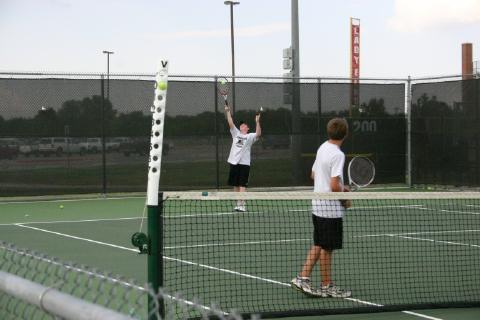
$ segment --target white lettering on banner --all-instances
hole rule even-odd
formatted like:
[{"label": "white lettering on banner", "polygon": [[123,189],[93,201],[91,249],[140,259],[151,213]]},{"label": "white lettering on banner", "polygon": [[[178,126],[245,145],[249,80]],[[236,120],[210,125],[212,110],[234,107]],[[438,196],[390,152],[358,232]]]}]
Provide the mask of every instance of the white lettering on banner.
[{"label": "white lettering on banner", "polygon": [[356,132],[377,132],[377,124],[376,120],[366,120],[358,121],[360,120],[355,120],[353,123],[353,131]]}]

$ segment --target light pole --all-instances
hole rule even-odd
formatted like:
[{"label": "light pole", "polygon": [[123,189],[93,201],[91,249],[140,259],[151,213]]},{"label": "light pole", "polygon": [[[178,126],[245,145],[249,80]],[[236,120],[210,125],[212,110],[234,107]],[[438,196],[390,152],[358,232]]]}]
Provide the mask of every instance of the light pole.
[{"label": "light pole", "polygon": [[103,53],[107,55],[107,100],[109,100],[109,56],[115,52],[111,51],[104,50]]},{"label": "light pole", "polygon": [[237,1],[233,1],[227,0],[229,1],[224,1],[224,4],[230,6],[230,18],[231,40],[231,52],[232,84],[232,114],[234,111],[236,106],[235,101],[235,65],[234,44],[234,32],[233,11],[233,6],[241,3]]}]

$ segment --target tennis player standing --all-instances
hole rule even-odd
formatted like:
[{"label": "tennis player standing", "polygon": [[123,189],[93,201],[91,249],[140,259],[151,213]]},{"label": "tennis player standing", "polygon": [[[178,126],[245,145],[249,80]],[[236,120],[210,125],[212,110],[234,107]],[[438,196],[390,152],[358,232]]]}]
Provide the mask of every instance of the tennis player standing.
[{"label": "tennis player standing", "polygon": [[[260,116],[259,112],[255,117],[256,129],[255,133],[248,133],[249,129],[248,125],[242,121],[240,123],[239,130],[234,124],[229,107],[225,104],[225,112],[230,131],[232,138],[232,144],[229,156],[227,161],[230,165],[228,184],[233,187],[235,192],[245,192],[248,185],[251,159],[251,148],[261,135]],[[246,212],[245,200],[238,200],[234,210],[241,212]]]},{"label": "tennis player standing", "polygon": [[[343,244],[343,217],[346,204],[338,200],[312,200],[312,217],[314,232],[313,238],[314,242],[308,253],[301,273],[291,281],[292,287],[310,296],[325,297],[338,297],[345,298],[351,296],[351,291],[341,289],[334,285],[331,276],[332,259],[334,250],[341,249]],[[348,124],[345,119],[335,118],[327,123],[327,132],[329,139],[320,146],[317,152],[311,175],[314,180],[314,192],[339,192],[350,191],[343,183],[343,169],[346,157],[340,148],[348,133]],[[313,269],[318,260],[320,265],[321,281],[321,289],[312,288],[310,277]]]}]

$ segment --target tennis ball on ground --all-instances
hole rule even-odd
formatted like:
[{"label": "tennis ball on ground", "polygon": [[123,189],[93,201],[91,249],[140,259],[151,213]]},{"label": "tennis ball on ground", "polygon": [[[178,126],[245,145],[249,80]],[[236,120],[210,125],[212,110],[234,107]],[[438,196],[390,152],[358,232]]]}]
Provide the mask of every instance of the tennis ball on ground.
[{"label": "tennis ball on ground", "polygon": [[163,81],[159,82],[158,83],[158,88],[161,90],[166,90],[167,88],[167,82]]},{"label": "tennis ball on ground", "polygon": [[64,205],[59,205],[59,208],[62,209],[64,208]]}]

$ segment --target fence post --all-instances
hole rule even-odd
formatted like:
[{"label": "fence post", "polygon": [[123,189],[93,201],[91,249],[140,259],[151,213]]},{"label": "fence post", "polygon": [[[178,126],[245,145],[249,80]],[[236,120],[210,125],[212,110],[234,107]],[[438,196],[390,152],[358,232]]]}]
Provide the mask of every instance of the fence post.
[{"label": "fence post", "polygon": [[411,133],[412,109],[411,111],[412,97],[411,78],[409,75],[408,78],[406,88],[406,105],[405,107],[407,124],[406,137],[407,146],[406,155],[406,183],[408,187],[412,187],[412,160],[411,141],[412,131]]},{"label": "fence post", "polygon": [[318,111],[317,122],[317,141],[318,147],[321,143],[321,137],[320,137],[323,132],[321,125],[322,125],[322,120],[321,122],[322,116],[322,100],[321,102],[322,96],[321,83],[322,79],[318,77],[317,92],[317,107]]},{"label": "fence post", "polygon": [[106,181],[106,162],[105,129],[105,102],[104,81],[104,76],[102,73],[101,78],[101,129],[102,151],[102,196],[106,196],[107,192]]},{"label": "fence post", "polygon": [[217,191],[220,187],[219,160],[219,140],[218,119],[218,105],[217,92],[217,88],[218,76],[214,76],[214,85],[213,89],[214,93],[214,104],[215,112],[214,123],[215,127],[214,131],[215,135],[215,152],[216,158],[215,156],[216,177],[216,187]]}]

